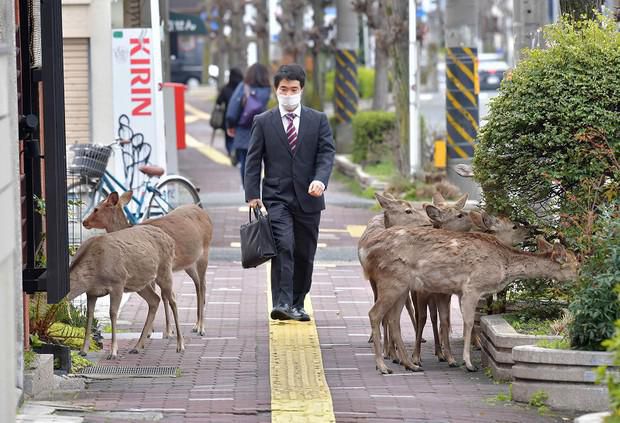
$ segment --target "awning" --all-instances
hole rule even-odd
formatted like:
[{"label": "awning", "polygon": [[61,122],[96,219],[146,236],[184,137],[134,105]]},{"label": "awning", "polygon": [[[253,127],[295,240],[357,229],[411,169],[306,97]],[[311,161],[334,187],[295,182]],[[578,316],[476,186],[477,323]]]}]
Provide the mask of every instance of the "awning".
[{"label": "awning", "polygon": [[199,16],[182,14],[170,12],[169,16],[168,25],[169,32],[173,33],[188,35],[207,35],[207,30],[203,22]]}]

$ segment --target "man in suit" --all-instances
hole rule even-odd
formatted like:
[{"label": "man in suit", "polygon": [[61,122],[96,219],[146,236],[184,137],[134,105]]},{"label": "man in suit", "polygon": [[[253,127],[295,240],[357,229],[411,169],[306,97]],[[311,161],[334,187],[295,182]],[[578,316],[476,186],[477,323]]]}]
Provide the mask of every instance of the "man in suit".
[{"label": "man in suit", "polygon": [[[263,202],[269,214],[278,254],[272,261],[271,284],[273,304],[271,319],[306,321],[311,320],[304,308],[304,300],[311,287],[314,257],[316,250],[321,212],[325,207],[323,193],[327,186],[334,162],[335,150],[332,134],[325,114],[301,105],[301,97],[305,82],[305,72],[301,66],[294,64],[281,66],[274,77],[274,86],[279,106],[254,117],[249,148],[246,160],[245,181],[245,198],[250,207],[263,207]],[[261,166],[264,162],[264,178],[262,182],[262,202],[260,192]]]}]

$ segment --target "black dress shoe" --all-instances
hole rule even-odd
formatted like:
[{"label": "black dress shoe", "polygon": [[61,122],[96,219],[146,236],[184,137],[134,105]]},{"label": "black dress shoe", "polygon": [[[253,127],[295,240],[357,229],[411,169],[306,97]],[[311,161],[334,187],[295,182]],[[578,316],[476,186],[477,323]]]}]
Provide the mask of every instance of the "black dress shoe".
[{"label": "black dress shoe", "polygon": [[286,305],[280,305],[273,308],[270,315],[271,319],[276,320],[289,320],[294,319],[292,312],[292,311],[289,305],[285,304]]},{"label": "black dress shoe", "polygon": [[299,317],[294,320],[296,320],[304,322],[307,322],[311,320],[310,317],[302,307],[294,307],[293,310],[294,314]]}]

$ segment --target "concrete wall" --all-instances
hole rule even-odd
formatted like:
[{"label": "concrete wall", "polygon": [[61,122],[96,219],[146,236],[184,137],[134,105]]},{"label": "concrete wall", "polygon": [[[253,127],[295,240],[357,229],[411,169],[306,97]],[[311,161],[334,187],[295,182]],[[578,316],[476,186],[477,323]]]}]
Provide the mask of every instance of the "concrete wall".
[{"label": "concrete wall", "polygon": [[21,313],[21,253],[20,214],[18,185],[18,156],[16,74],[13,1],[0,3],[0,205],[0,233],[2,237],[0,243],[0,316],[0,354],[0,421],[5,422],[15,421],[16,407],[21,391],[16,391],[16,386],[22,387],[22,339],[18,324]]},{"label": "concrete wall", "polygon": [[91,140],[95,143],[110,144],[114,139],[114,124],[112,94],[112,47],[111,36],[113,3],[120,3],[110,0],[62,0],[63,26],[63,38],[90,38],[90,67],[91,71],[90,80],[90,87],[92,131]]}]

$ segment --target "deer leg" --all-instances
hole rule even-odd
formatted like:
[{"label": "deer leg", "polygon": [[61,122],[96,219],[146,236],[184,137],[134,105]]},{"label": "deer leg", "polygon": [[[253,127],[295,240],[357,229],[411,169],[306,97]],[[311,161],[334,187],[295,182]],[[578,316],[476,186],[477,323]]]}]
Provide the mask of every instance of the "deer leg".
[{"label": "deer leg", "polygon": [[[417,314],[415,305],[417,301],[417,295],[414,290],[410,290],[408,295],[409,297],[408,301],[406,304],[408,312],[414,328],[414,333],[417,333]],[[421,342],[424,343],[426,342],[426,339],[422,337]]]},{"label": "deer leg", "polygon": [[413,363],[419,366],[421,365],[421,343],[423,330],[425,326],[427,317],[427,308],[428,298],[429,294],[418,292],[416,294],[416,302],[417,324],[416,333],[415,346],[412,358]]},{"label": "deer leg", "polygon": [[444,359],[443,361],[447,361],[450,367],[458,367],[458,364],[452,355],[449,338],[450,330],[450,309],[451,295],[446,295],[442,294],[438,295],[438,299],[437,303],[440,321],[440,326],[441,348]]},{"label": "deer leg", "polygon": [[[157,288],[156,290],[157,285],[155,281],[154,281],[150,283],[150,285],[153,290],[153,291],[157,292]],[[152,326],[147,336],[149,339],[154,331],[154,325]]]},{"label": "deer leg", "polygon": [[122,287],[121,289],[110,292],[110,306],[109,311],[111,323],[111,329],[112,333],[111,340],[111,351],[107,358],[110,359],[116,359],[118,356],[118,346],[116,336],[116,329],[117,319],[123,292]]},{"label": "deer leg", "polygon": [[144,348],[144,344],[148,334],[150,333],[160,300],[160,298],[152,287],[151,285],[147,285],[143,290],[137,292],[147,303],[149,308],[146,320],[140,337],[133,349],[128,352],[132,354],[137,354],[139,350]]},{"label": "deer leg", "polygon": [[197,313],[196,322],[192,329],[192,332],[198,332],[200,327],[201,312],[200,307],[201,309],[201,287],[200,278],[197,269],[196,264],[193,265],[185,269],[186,272],[190,277],[194,283],[196,292],[197,300]]},{"label": "deer leg", "polygon": [[428,298],[428,309],[429,309],[432,326],[434,340],[435,354],[438,358],[440,362],[446,361],[445,357],[443,356],[440,337],[437,321],[438,309],[437,304],[439,300],[441,294],[431,294]]},{"label": "deer leg", "polygon": [[162,298],[166,298],[168,301],[172,310],[173,315],[177,334],[177,352],[181,352],[185,349],[182,335],[179,323],[177,306],[174,292],[172,290],[173,280],[171,271],[168,274],[164,276],[160,282],[161,284]]},{"label": "deer leg", "polygon": [[475,309],[479,296],[473,293],[464,293],[461,298],[461,310],[463,318],[464,349],[463,353],[463,357],[467,370],[472,372],[478,370],[471,362],[470,354],[471,344],[471,335],[474,321]]},{"label": "deer leg", "polygon": [[[374,304],[377,300],[376,284],[371,278],[369,281],[373,294],[373,302]],[[373,338],[372,334],[371,334],[368,340],[368,343],[373,343]],[[384,329],[385,331],[385,327],[384,325]]]},{"label": "deer leg", "polygon": [[394,286],[387,289],[378,296],[377,300],[371,308],[369,312],[369,318],[371,326],[373,339],[373,347],[375,355],[376,369],[382,374],[389,374],[393,371],[387,367],[381,353],[381,343],[380,324],[384,318],[387,312],[394,304],[397,300],[400,294]]},{"label": "deer leg", "polygon": [[386,358],[390,359],[396,364],[400,364],[405,361],[401,358],[404,354],[404,350],[398,350],[395,342],[396,338],[392,330],[392,326],[393,328],[396,321],[400,330],[400,319],[404,305],[408,299],[408,294],[406,299],[399,299],[388,312],[384,320],[387,324],[386,331],[389,335],[387,342],[389,342],[388,353]]},{"label": "deer leg", "polygon": [[404,301],[400,301],[394,306],[393,306],[389,313],[388,325],[389,327],[391,339],[395,346],[396,351],[399,364],[403,365],[407,370],[414,371],[422,371],[421,367],[413,363],[407,355],[400,328],[400,318],[404,305]]},{"label": "deer leg", "polygon": [[197,272],[199,277],[200,283],[200,292],[198,296],[198,322],[199,326],[196,331],[202,336],[206,334],[204,319],[205,308],[206,284],[206,273],[208,266],[208,250],[206,250],[204,254],[204,258],[197,262]]},{"label": "deer leg", "polygon": [[81,351],[78,353],[82,356],[86,356],[89,350],[91,337],[91,331],[92,323],[94,315],[94,311],[97,299],[97,297],[87,294],[87,321],[85,329],[85,335],[83,345]]}]

